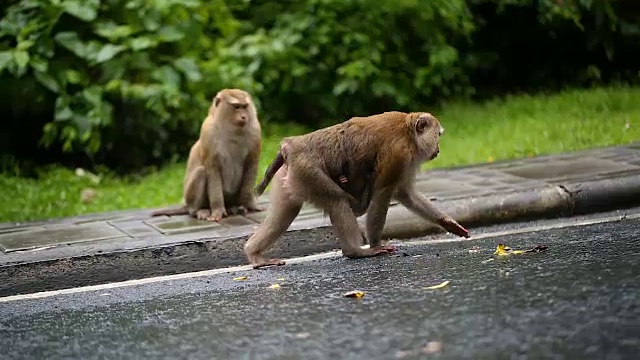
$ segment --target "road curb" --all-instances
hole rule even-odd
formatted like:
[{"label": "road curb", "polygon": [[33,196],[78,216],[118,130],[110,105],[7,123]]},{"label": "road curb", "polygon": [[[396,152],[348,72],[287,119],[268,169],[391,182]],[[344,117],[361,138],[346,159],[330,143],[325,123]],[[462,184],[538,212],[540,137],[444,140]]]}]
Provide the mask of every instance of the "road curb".
[{"label": "road curb", "polygon": [[[496,194],[469,197],[442,202],[433,201],[434,205],[451,216],[465,227],[471,227],[532,219],[537,219],[566,216],[570,214],[572,206],[569,194],[557,186],[548,186],[540,188]],[[387,225],[383,231],[383,237],[401,239],[418,237],[438,232],[445,232],[441,228],[423,220],[401,205],[390,207],[387,219]],[[360,224],[364,224],[361,219]]]},{"label": "road curb", "polygon": [[566,185],[560,186],[569,194],[573,206],[572,215],[579,215],[597,212],[630,207],[640,204],[640,175],[631,175],[633,176],[615,177],[602,179],[594,181]]},{"label": "road curb", "polygon": [[[640,175],[607,178],[578,183],[572,183],[561,185],[551,185],[544,187],[511,192],[461,198],[443,202],[433,201],[436,206],[467,228],[480,226],[539,219],[575,216],[617,209],[623,209],[640,205]],[[384,238],[404,239],[418,237],[440,232],[444,233],[444,230],[437,226],[426,222],[400,205],[390,207],[383,235]],[[362,227],[365,221],[359,220]]]},{"label": "road curb", "polygon": [[[165,275],[247,264],[242,248],[248,234],[230,238],[204,239],[132,250],[124,250],[50,260],[8,265],[0,268],[0,296],[59,289],[155,276]],[[572,184],[551,185],[517,191],[439,201],[434,201],[435,205],[452,216],[467,228],[486,225],[538,219],[564,217],[624,208],[640,205],[640,176],[626,176]],[[339,246],[328,225],[320,225],[288,231],[270,255],[285,258],[309,255],[334,249]],[[440,233],[450,238],[441,228],[422,220],[401,205],[392,205],[389,210],[383,237],[401,240]]]}]

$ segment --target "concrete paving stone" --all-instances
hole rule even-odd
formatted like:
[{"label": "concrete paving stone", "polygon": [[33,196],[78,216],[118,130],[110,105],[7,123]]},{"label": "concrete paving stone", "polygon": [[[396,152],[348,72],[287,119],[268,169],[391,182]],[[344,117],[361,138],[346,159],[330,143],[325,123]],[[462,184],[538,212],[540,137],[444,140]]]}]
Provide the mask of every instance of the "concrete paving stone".
[{"label": "concrete paving stone", "polygon": [[541,164],[529,164],[518,167],[510,168],[503,171],[512,175],[519,176],[524,178],[548,181],[571,180],[579,180],[592,178],[598,174],[628,171],[640,171],[639,167],[614,162],[614,161],[592,158],[581,158],[568,161],[560,161]]},{"label": "concrete paving stone", "polygon": [[475,187],[471,186],[463,182],[447,179],[432,178],[428,179],[423,179],[419,182],[416,182],[415,186],[418,191],[426,192],[430,195],[436,195],[443,192],[447,193],[453,191],[462,191],[475,190]]},{"label": "concrete paving stone", "polygon": [[75,225],[79,225],[86,224],[101,222],[110,221],[127,221],[133,219],[129,216],[113,215],[110,216],[98,217],[92,219],[82,220],[74,222]]},{"label": "concrete paving stone", "polygon": [[260,212],[254,212],[246,214],[245,217],[246,217],[251,220],[259,223],[263,221],[266,217],[268,213],[268,211],[262,211]]},{"label": "concrete paving stone", "polygon": [[122,231],[132,237],[138,237],[155,236],[163,234],[156,229],[143,222],[136,220],[137,221],[119,222],[113,222],[109,221],[108,223],[112,226]]},{"label": "concrete paving stone", "polygon": [[219,221],[220,224],[227,227],[233,227],[249,225],[254,225],[257,223],[256,222],[244,216],[238,215],[232,215],[234,216],[230,216],[226,217]]},{"label": "concrete paving stone", "polygon": [[[305,204],[302,208],[296,219],[297,220],[310,217],[315,217],[321,215],[321,211],[309,205]],[[255,212],[244,215],[253,221],[260,223],[264,220],[268,213],[269,204],[267,204],[267,210],[260,212]]]},{"label": "concrete paving stone", "polygon": [[41,226],[32,226],[24,225],[26,226],[22,226],[13,228],[9,227],[0,229],[0,234],[5,234],[18,232],[27,231],[33,231],[46,229],[45,227]]},{"label": "concrete paving stone", "polygon": [[88,242],[118,238],[129,238],[126,234],[110,225],[103,222],[82,225],[70,226],[63,225],[32,231],[23,231],[12,233],[7,233],[0,235],[0,246],[5,253],[15,251],[31,249],[42,247],[63,245],[81,242]]},{"label": "concrete paving stone", "polygon": [[166,235],[170,235],[194,231],[211,230],[222,227],[222,225],[216,222],[211,222],[198,220],[185,215],[181,216],[167,217],[164,216],[147,220],[143,222]]}]

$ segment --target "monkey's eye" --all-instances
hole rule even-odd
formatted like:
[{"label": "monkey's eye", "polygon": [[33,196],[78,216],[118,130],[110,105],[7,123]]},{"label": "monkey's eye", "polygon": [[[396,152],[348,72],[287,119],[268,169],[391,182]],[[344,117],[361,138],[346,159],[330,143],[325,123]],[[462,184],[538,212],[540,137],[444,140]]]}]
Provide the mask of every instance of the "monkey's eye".
[{"label": "monkey's eye", "polygon": [[233,105],[235,109],[239,109],[240,107],[240,105],[239,104],[235,104]]}]

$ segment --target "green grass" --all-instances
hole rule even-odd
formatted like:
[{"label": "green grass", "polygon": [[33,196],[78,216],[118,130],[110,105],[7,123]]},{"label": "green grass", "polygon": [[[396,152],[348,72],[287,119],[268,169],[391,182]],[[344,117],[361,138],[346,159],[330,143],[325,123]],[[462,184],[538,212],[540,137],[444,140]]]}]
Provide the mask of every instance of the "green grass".
[{"label": "green grass", "polygon": [[[554,95],[518,96],[479,104],[455,102],[432,112],[440,118],[446,132],[441,141],[441,155],[435,160],[427,164],[424,168],[437,168],[487,162],[627,143],[640,140],[640,88],[621,88],[617,87],[591,90],[573,90]],[[71,170],[60,168],[51,168],[43,172],[39,180],[34,180],[0,175],[0,200],[4,205],[0,210],[0,221],[25,221],[125,209],[146,208],[180,203],[184,163],[176,163],[135,181],[104,175],[98,185],[86,177],[79,177]],[[302,132],[301,128],[281,127],[268,129],[273,135],[265,136],[260,167],[260,176],[277,150],[281,136]],[[99,194],[91,204],[83,204],[80,200],[80,192],[87,187],[95,188]]]}]

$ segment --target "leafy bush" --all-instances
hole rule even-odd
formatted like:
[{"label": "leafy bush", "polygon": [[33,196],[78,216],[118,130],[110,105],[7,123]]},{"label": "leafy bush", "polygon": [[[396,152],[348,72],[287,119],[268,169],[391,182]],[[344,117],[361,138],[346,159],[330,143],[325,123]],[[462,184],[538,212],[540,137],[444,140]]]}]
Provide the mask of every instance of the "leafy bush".
[{"label": "leafy bush", "polygon": [[326,119],[333,121],[345,119],[352,115],[374,113],[391,109],[414,109],[453,97],[483,97],[517,90],[558,89],[568,85],[583,85],[625,79],[638,79],[640,56],[638,52],[640,25],[618,18],[622,6],[633,0],[615,2],[617,7],[605,0],[431,0],[306,0],[276,7],[273,0],[253,0],[251,11],[236,12],[236,17],[253,25],[229,41],[229,46],[215,62],[235,76],[241,75],[241,69],[248,69],[242,81],[263,99],[269,99],[269,114],[277,119],[291,119],[317,127]]},{"label": "leafy bush", "polygon": [[468,43],[473,27],[471,16],[463,0],[436,0],[428,1],[406,0],[308,0],[293,3],[277,11],[272,8],[274,1],[252,1],[252,12],[236,15],[254,26],[241,36],[232,39],[220,55],[219,64],[223,71],[237,77],[244,75],[242,82],[262,98],[270,100],[268,106],[270,115],[278,119],[287,119],[317,126],[325,119],[344,119],[356,114],[368,114],[392,108],[409,108],[433,98],[469,95],[472,91],[466,71],[473,60],[468,54],[460,54],[456,48]]},{"label": "leafy bush", "polygon": [[611,2],[604,0],[317,0],[286,1],[266,0],[227,1],[223,0],[23,0],[0,5],[5,14],[0,21],[0,111],[11,114],[6,130],[0,136],[0,153],[46,162],[57,161],[89,167],[98,163],[128,170],[186,155],[213,95],[222,87],[240,87],[251,92],[259,106],[260,116],[265,125],[294,121],[313,128],[350,117],[394,109],[412,110],[454,97],[484,97],[516,91],[530,91],[622,81],[637,81],[640,64],[639,8],[630,0]]},{"label": "leafy bush", "polygon": [[[45,148],[55,144],[66,153],[84,153],[95,161],[104,161],[126,167],[136,167],[184,150],[185,140],[191,138],[207,108],[208,99],[215,93],[216,79],[204,78],[196,59],[209,55],[204,49],[214,47],[214,38],[202,35],[217,30],[216,37],[235,27],[235,21],[224,21],[224,1],[203,2],[190,0],[144,1],[100,0],[27,0],[10,6],[0,24],[0,36],[3,40],[0,50],[0,66],[2,81],[12,85],[2,87],[4,98],[2,109],[13,112],[14,131],[36,126],[42,129],[40,142]],[[16,133],[7,135],[8,144]],[[211,27],[212,23],[223,28]]]}]

